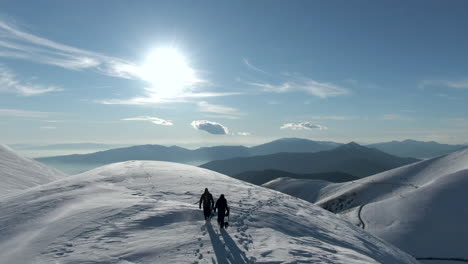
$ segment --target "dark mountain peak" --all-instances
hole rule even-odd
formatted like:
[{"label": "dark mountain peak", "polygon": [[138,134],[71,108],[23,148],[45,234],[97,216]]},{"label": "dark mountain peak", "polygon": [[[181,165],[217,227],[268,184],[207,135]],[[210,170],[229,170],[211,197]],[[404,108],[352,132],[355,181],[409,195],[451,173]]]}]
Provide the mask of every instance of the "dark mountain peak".
[{"label": "dark mountain peak", "polygon": [[315,142],[312,140],[300,138],[292,137],[290,138],[282,138],[275,140],[274,140],[268,143],[271,143],[278,142],[285,143],[299,142],[306,141],[311,141]]},{"label": "dark mountain peak", "polygon": [[188,150],[186,149],[185,148],[174,145],[172,146],[171,146],[168,148],[175,150]]},{"label": "dark mountain peak", "polygon": [[352,150],[354,149],[359,150],[370,149],[368,148],[363,146],[353,141],[351,142],[340,146],[336,149],[341,149]]},{"label": "dark mountain peak", "polygon": [[282,138],[273,141],[252,147],[250,149],[252,155],[266,155],[275,153],[288,152],[307,152],[311,153],[316,152],[329,150],[333,149],[339,145],[339,143],[331,142],[323,142],[300,138]]}]

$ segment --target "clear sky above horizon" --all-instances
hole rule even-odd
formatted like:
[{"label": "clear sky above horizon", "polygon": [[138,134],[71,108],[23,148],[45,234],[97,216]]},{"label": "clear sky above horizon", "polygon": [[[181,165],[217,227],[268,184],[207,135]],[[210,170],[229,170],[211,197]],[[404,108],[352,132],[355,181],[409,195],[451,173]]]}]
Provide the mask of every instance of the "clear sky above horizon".
[{"label": "clear sky above horizon", "polygon": [[295,137],[342,142],[356,141],[365,143],[409,139],[455,143],[468,143],[468,33],[468,1],[462,1],[143,1],[16,1],[1,1],[0,10],[0,143],[58,143],[87,142],[137,144],[147,143],[188,146],[235,144],[253,145],[283,137]]}]

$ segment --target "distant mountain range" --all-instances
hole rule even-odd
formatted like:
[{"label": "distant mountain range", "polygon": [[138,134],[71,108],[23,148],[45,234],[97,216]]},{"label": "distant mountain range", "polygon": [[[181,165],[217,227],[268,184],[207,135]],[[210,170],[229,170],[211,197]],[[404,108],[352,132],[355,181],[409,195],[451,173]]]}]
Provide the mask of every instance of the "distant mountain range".
[{"label": "distant mountain range", "polygon": [[289,178],[299,179],[318,180],[323,180],[338,183],[350,181],[358,179],[358,177],[353,176],[349,174],[340,172],[329,172],[309,174],[297,174],[289,172],[278,170],[273,170],[269,170],[255,171],[251,171],[245,172],[232,176],[234,178],[258,185],[261,185],[268,182],[278,178],[288,177]]},{"label": "distant mountain range", "polygon": [[359,177],[363,177],[418,161],[417,159],[411,158],[403,158],[388,154],[375,149],[365,147],[353,142],[340,146],[332,150],[313,153],[279,153],[267,155],[250,157],[236,158],[225,160],[218,160],[209,162],[200,166],[212,170],[231,176],[250,171],[270,169],[281,170],[299,174],[332,172],[336,171],[353,175]]},{"label": "distant mountain range", "polygon": [[[169,161],[197,165],[203,164],[211,161],[247,157],[261,156],[282,153],[314,153],[331,150],[343,145],[342,143],[323,141],[315,141],[306,139],[294,138],[283,138],[267,143],[252,147],[238,146],[224,146],[204,147],[192,150],[176,146],[169,147],[160,145],[140,145],[136,146],[111,149],[87,154],[77,154],[37,158],[37,160],[71,174],[82,172],[103,165],[118,162],[132,160],[152,160]],[[467,147],[462,145],[453,145],[441,144],[434,142],[425,142],[410,140],[372,144],[367,146],[396,156],[403,157],[428,158],[445,154]],[[106,145],[92,144],[85,144],[82,146],[75,144],[59,144],[57,145],[43,146],[39,148],[55,149],[67,147],[103,147]],[[262,167],[262,169],[272,169]],[[379,171],[378,168],[373,171]]]},{"label": "distant mountain range", "polygon": [[118,162],[132,160],[152,160],[167,161],[199,165],[210,161],[228,159],[238,157],[246,157],[276,153],[281,152],[307,152],[312,153],[320,151],[332,149],[340,145],[340,143],[315,141],[305,139],[293,138],[284,138],[260,145],[252,147],[236,146],[224,146],[204,147],[192,150],[175,146],[168,147],[160,145],[142,145],[108,150],[87,154],[78,154],[38,158],[36,160],[70,173],[78,173],[103,165]]},{"label": "distant mountain range", "polygon": [[110,144],[88,143],[67,143],[65,144],[52,144],[46,145],[40,144],[42,145],[36,144],[16,144],[8,145],[12,148],[18,150],[55,150],[74,149],[78,150],[82,149],[86,150],[93,149],[110,149],[119,147],[123,147],[125,145],[115,144]]},{"label": "distant mountain range", "polygon": [[390,154],[402,157],[427,158],[431,158],[448,154],[468,147],[468,146],[464,145],[457,145],[441,144],[433,141],[427,142],[418,141],[412,140],[405,140],[403,141],[395,141],[366,145],[369,147],[375,148]]}]

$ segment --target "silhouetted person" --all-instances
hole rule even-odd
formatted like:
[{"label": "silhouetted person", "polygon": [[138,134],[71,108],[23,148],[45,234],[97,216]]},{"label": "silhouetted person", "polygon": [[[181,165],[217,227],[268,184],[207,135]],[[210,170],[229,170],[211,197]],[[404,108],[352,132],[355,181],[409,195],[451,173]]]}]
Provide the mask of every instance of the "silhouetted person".
[{"label": "silhouetted person", "polygon": [[217,201],[215,206],[214,211],[218,210],[218,218],[217,220],[220,225],[221,228],[224,228],[224,224],[225,224],[224,220],[225,216],[228,216],[229,214],[229,208],[227,204],[227,200],[225,199],[224,194],[221,194],[221,195]]},{"label": "silhouetted person", "polygon": [[205,188],[205,190],[203,194],[201,196],[199,204],[199,208],[201,209],[202,202],[203,204],[203,208],[205,220],[209,219],[210,215],[211,215],[211,211],[214,206],[214,201],[212,196],[210,192],[209,194],[208,188]]}]

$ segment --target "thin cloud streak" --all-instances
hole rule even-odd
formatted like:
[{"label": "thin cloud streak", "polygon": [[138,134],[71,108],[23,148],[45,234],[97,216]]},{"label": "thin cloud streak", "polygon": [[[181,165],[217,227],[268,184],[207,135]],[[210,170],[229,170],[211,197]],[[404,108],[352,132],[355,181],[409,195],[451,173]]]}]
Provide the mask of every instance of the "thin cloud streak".
[{"label": "thin cloud streak", "polygon": [[48,112],[32,111],[16,109],[0,109],[0,117],[16,117],[35,118],[44,118],[48,117],[54,113]]},{"label": "thin cloud streak", "polygon": [[271,74],[257,67],[250,62],[247,58],[243,58],[243,61],[246,66],[251,69],[258,72],[269,75]]},{"label": "thin cloud streak", "polygon": [[187,98],[188,99],[201,98],[205,98],[218,97],[239,95],[244,94],[239,92],[227,92],[223,93],[213,92],[203,92],[197,93],[190,92],[171,97],[165,97],[158,94],[151,94],[151,93],[146,96],[135,97],[128,99],[111,99],[99,100],[95,102],[102,104],[117,105],[149,105],[171,103],[179,103],[188,102]]},{"label": "thin cloud streak", "polygon": [[199,112],[212,113],[228,115],[238,115],[240,114],[238,109],[226,106],[221,105],[211,104],[205,101],[204,101],[197,103]]},{"label": "thin cloud streak", "polygon": [[154,124],[166,126],[172,126],[173,124],[173,122],[169,120],[162,119],[157,117],[145,116],[139,116],[141,117],[125,118],[120,120],[125,121],[148,121]]},{"label": "thin cloud streak", "polygon": [[468,89],[468,79],[464,79],[455,81],[443,80],[426,80],[422,81],[419,85],[420,88],[424,88],[428,86],[442,86],[450,88],[459,89]]},{"label": "thin cloud streak", "polygon": [[0,92],[15,93],[24,96],[30,96],[39,95],[52,92],[56,92],[63,91],[63,89],[59,87],[55,86],[45,86],[36,84],[26,83],[18,79],[14,72],[0,64]]},{"label": "thin cloud streak", "polygon": [[0,21],[0,56],[29,60],[38,63],[52,65],[72,70],[93,69],[102,74],[115,77],[130,79],[141,79],[138,67],[134,64],[125,60],[85,50],[62,44],[22,31],[3,21]]},{"label": "thin cloud streak", "polygon": [[277,85],[268,83],[251,82],[247,84],[261,88],[265,92],[282,93],[295,92],[304,92],[311,95],[321,98],[325,98],[346,95],[351,92],[347,89],[331,83],[320,82],[313,80],[309,78],[301,78],[301,80],[287,81]]}]

